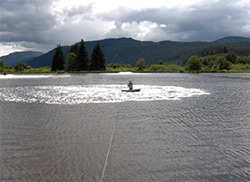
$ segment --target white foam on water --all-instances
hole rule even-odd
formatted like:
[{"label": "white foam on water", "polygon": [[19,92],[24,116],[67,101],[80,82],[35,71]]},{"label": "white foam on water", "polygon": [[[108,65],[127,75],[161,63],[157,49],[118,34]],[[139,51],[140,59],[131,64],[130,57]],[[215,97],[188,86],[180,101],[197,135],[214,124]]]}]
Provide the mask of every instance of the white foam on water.
[{"label": "white foam on water", "polygon": [[70,75],[55,75],[49,74],[51,75],[46,74],[42,75],[41,73],[41,75],[35,74],[34,75],[30,74],[24,75],[23,73],[22,75],[16,74],[8,74],[6,75],[0,75],[0,79],[29,79],[44,78],[51,78],[55,77],[56,78],[61,77],[65,78],[63,77],[70,77]]},{"label": "white foam on water", "polygon": [[118,76],[129,75],[140,75],[140,73],[126,72],[120,72],[116,73],[101,73],[99,74],[108,75],[114,75]]},{"label": "white foam on water", "polygon": [[122,76],[126,75],[124,76],[129,75],[137,76],[144,75],[149,75],[154,73],[145,73],[131,72],[123,71],[125,72],[111,73],[101,73],[99,74],[108,75]]},{"label": "white foam on water", "polygon": [[128,75],[132,74],[136,74],[132,72],[118,72],[118,74],[123,75],[127,75],[130,74]]},{"label": "white foam on water", "polygon": [[187,88],[171,86],[162,86],[140,85],[134,85],[134,89],[139,88],[142,90],[139,92],[122,92],[123,89],[127,89],[127,87],[123,85],[74,85],[70,86],[30,86],[11,88],[0,88],[0,100],[7,101],[33,103],[59,104],[62,105],[73,105],[85,103],[112,103],[130,101],[148,101],[171,100],[180,100],[181,98],[197,96],[204,95],[209,93],[203,90],[192,88]]}]

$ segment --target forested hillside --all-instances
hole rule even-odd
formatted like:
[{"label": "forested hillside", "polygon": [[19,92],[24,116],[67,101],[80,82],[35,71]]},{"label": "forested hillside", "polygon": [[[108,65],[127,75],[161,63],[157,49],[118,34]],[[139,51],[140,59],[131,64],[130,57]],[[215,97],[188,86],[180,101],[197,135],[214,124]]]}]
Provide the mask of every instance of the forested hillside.
[{"label": "forested hillside", "polygon": [[26,62],[35,58],[42,55],[43,54],[42,52],[30,51],[26,51],[22,52],[15,52],[5,56],[0,57],[0,60],[3,60],[7,66],[14,66],[16,63],[21,62]]},{"label": "forested hillside", "polygon": [[[93,41],[85,42],[89,57],[95,45],[98,41],[102,49],[105,54],[106,59],[106,63],[117,63],[130,64],[134,65],[136,61],[143,57],[146,61],[146,64],[154,64],[163,59],[166,64],[170,64],[175,63],[175,64],[184,65],[187,61],[190,56],[194,54],[200,56],[205,52],[216,52],[220,49],[226,46],[228,50],[234,52],[240,56],[249,56],[249,43],[248,38],[239,38],[227,37],[217,41],[209,42],[180,42],[166,41],[158,42],[140,41],[129,38],[108,39],[97,41]],[[51,66],[51,61],[54,54],[54,50],[49,51],[49,52],[27,62],[31,66],[35,68],[38,67]],[[62,46],[62,50],[66,58],[70,48],[70,46]]]}]

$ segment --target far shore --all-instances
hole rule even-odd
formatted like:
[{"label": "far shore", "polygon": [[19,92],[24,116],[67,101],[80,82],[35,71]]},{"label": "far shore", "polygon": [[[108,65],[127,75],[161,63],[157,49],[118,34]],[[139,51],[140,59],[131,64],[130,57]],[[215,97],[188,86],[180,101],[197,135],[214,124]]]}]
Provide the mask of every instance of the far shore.
[{"label": "far shore", "polygon": [[[114,70],[96,71],[49,71],[41,71],[34,69],[30,70],[17,71],[4,72],[7,74],[5,75],[12,74],[89,74],[94,73],[92,74],[99,73],[122,73],[120,72],[129,73],[189,73],[193,74],[206,73],[250,73],[250,70],[229,70],[225,70],[207,71],[202,71],[202,70],[194,72],[184,71],[178,71],[180,72],[174,71],[155,71],[139,70],[135,71],[133,70],[129,71],[129,70],[124,71],[122,70],[118,71]],[[1,74],[4,75],[3,71]]]}]

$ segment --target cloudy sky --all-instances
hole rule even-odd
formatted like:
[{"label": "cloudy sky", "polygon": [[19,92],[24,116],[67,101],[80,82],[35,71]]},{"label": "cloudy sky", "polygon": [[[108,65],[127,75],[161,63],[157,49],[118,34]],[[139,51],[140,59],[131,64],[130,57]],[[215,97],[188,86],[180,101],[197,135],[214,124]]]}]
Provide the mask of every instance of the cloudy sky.
[{"label": "cloudy sky", "polygon": [[0,0],[0,56],[16,51],[31,50],[46,52],[53,48],[58,44],[65,45],[70,45],[83,39],[86,41],[103,39],[108,38],[131,37],[138,40],[157,41],[167,40],[180,41],[212,41],[227,36],[239,36],[250,37],[250,0],[155,0],[151,1],[141,0],[51,0]]}]

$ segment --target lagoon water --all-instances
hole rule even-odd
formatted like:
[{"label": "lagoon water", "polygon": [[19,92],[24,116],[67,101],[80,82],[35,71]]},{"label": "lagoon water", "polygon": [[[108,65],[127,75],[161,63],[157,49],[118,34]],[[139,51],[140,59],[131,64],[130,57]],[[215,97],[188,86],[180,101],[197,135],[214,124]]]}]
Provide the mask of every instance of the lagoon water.
[{"label": "lagoon water", "polygon": [[[39,181],[63,182],[80,181],[92,182],[107,181],[137,182],[166,181],[172,182],[231,181],[250,181],[250,74],[145,74],[112,73],[104,74],[14,75],[0,76],[0,182],[34,182]],[[140,93],[122,93],[121,89],[127,89],[128,80],[133,80],[134,88],[142,88]]]}]

